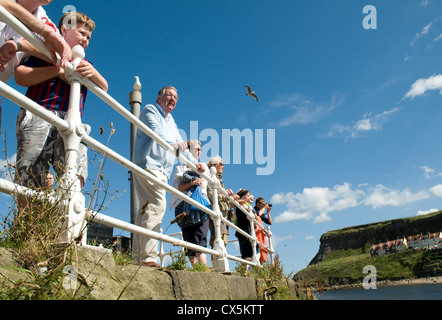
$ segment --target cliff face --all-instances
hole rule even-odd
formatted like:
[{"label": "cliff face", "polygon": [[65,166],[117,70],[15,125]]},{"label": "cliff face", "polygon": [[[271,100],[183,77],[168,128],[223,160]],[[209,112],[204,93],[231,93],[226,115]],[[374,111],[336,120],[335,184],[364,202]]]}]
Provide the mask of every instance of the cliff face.
[{"label": "cliff face", "polygon": [[431,232],[437,232],[442,230],[442,210],[428,215],[417,217],[398,219],[380,222],[371,224],[356,226],[346,228],[327,232],[321,236],[320,243],[320,247],[318,252],[309,265],[315,264],[324,260],[332,253],[339,250],[358,249],[363,253],[369,252],[371,245],[377,243],[417,234]]}]

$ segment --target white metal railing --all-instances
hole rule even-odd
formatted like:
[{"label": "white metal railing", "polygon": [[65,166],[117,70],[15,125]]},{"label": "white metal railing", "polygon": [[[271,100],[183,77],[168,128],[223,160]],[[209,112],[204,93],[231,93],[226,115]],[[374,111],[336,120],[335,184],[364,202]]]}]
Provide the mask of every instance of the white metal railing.
[{"label": "white metal railing", "polygon": [[[214,257],[212,266],[218,271],[229,271],[228,259],[247,264],[260,266],[256,252],[257,243],[265,248],[269,254],[272,262],[274,251],[272,245],[272,233],[261,226],[264,230],[269,240],[268,247],[256,240],[254,224],[257,223],[253,213],[246,210],[227,193],[220,185],[213,167],[210,173],[201,173],[202,177],[208,181],[208,187],[217,190],[229,198],[232,203],[245,213],[250,222],[251,230],[250,235],[223,217],[219,209],[217,192],[213,192],[212,209],[208,209],[168,184],[161,181],[146,171],[86,134],[81,122],[79,107],[80,86],[84,85],[97,96],[121,115],[137,128],[149,136],[165,149],[175,155],[177,159],[197,172],[195,165],[189,161],[172,147],[113,98],[90,80],[81,78],[75,72],[76,66],[84,57],[84,49],[77,45],[73,50],[73,62],[68,64],[65,70],[66,77],[71,85],[71,92],[68,112],[64,120],[55,115],[4,83],[0,81],[0,94],[25,109],[45,120],[58,129],[64,139],[66,155],[66,170],[62,180],[62,186],[65,190],[69,190],[69,196],[65,203],[68,209],[67,220],[68,233],[65,240],[68,242],[81,240],[81,245],[86,245],[86,235],[85,220],[93,221],[133,233],[139,234],[175,245],[210,254]],[[214,222],[215,230],[215,239],[213,249],[203,247],[160,233],[117,219],[105,215],[85,208],[85,199],[81,191],[80,183],[76,175],[78,148],[81,141],[98,152],[134,173],[145,178],[174,195],[207,213]],[[220,227],[221,221],[249,239],[252,243],[253,257],[251,262],[228,254],[221,238]],[[49,57],[51,57],[43,42],[28,29],[17,19],[0,5],[0,20],[6,23]],[[15,184],[0,178],[0,192],[11,194],[39,195],[36,191]]]},{"label": "white metal railing", "polygon": [[[171,256],[175,254],[181,254],[185,252],[184,247],[180,247],[182,248],[178,251],[172,252],[173,251],[167,252],[164,249],[164,242],[162,241],[160,241],[160,246],[159,253],[158,255],[160,259],[160,263],[161,267],[164,267],[165,257],[167,256]],[[183,236],[182,232],[176,232],[178,233],[174,233],[167,235],[172,237],[179,236],[181,241],[182,239],[183,241]]]}]

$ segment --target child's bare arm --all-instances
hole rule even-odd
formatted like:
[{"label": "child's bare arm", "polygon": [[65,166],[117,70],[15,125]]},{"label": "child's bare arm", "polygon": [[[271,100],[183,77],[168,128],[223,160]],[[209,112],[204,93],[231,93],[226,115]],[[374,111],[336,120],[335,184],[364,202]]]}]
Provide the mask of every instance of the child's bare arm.
[{"label": "child's bare arm", "polygon": [[44,67],[32,67],[21,65],[16,68],[15,74],[15,80],[17,84],[21,86],[28,87],[35,85],[63,74],[63,69],[56,65]]}]

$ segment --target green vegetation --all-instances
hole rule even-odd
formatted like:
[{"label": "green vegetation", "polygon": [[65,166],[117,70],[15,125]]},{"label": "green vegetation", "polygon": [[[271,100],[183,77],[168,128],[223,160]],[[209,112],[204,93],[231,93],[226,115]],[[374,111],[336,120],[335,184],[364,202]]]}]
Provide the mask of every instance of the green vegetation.
[{"label": "green vegetation", "polygon": [[63,204],[64,195],[60,192],[60,200],[54,203],[48,200],[50,196],[40,197],[29,196],[17,198],[17,205],[11,209],[10,216],[5,217],[0,223],[0,245],[14,250],[17,260],[23,268],[15,268],[29,276],[15,282],[5,277],[0,285],[0,299],[11,300],[49,300],[72,299],[87,299],[90,289],[80,285],[81,290],[71,290],[66,281],[70,279],[65,268],[74,264],[76,244],[63,244],[61,240],[67,232],[65,225],[65,208]]},{"label": "green vegetation", "polygon": [[187,262],[187,259],[184,251],[179,253],[171,254],[171,260],[172,260],[171,264],[166,267],[169,270],[181,270],[198,272],[202,272],[211,271],[211,270],[212,269],[200,262],[195,263],[193,266],[189,266]]},{"label": "green vegetation", "polygon": [[321,238],[321,246],[318,253],[312,260],[309,266],[296,274],[294,279],[305,283],[310,286],[321,284],[326,287],[336,285],[361,284],[363,279],[369,274],[363,274],[363,267],[370,265],[376,268],[376,276],[379,281],[386,280],[412,279],[429,275],[429,276],[442,274],[442,259],[440,253],[423,250],[413,250],[372,258],[369,253],[372,244],[400,238],[422,233],[442,231],[442,210],[428,215],[383,221],[375,223],[350,227],[326,232]]},{"label": "green vegetation", "polygon": [[377,277],[378,281],[387,280],[397,280],[411,278],[415,278],[420,276],[425,259],[431,259],[425,250],[413,250],[382,256],[372,258],[369,254],[355,254],[356,250],[342,250],[332,254],[324,261],[311,265],[297,273],[295,277],[298,281],[302,280],[309,286],[315,286],[320,282],[323,286],[342,285],[357,283],[362,283],[363,278],[368,275],[363,273],[363,268],[368,265],[373,265],[376,269]]},{"label": "green vegetation", "polygon": [[[425,215],[391,220],[388,220],[370,224],[355,226],[334,230],[329,231],[324,234],[323,233],[323,237],[327,237],[344,235],[357,234],[364,231],[375,230],[384,230],[393,224],[400,222],[404,222],[404,230],[408,229],[417,222],[419,222],[422,232],[427,232],[435,228],[434,221],[430,219],[441,214],[442,211],[438,211],[433,213]],[[384,239],[387,240],[395,240],[393,239]],[[440,230],[434,230],[435,232]]]},{"label": "green vegetation", "polygon": [[271,298],[273,300],[314,300],[313,292],[304,286],[301,286],[292,281],[293,274],[285,274],[281,263],[279,259],[279,255],[275,255],[273,263],[265,263],[260,267],[253,267],[248,271],[246,271],[245,265],[238,265],[235,270],[242,275],[254,278],[256,281],[258,290],[257,294],[258,298],[266,299],[266,296]]},{"label": "green vegetation", "polygon": [[[238,264],[235,271],[242,275],[254,278],[257,282],[258,291],[257,294],[258,298],[264,299],[265,291],[267,296],[271,296],[271,300],[290,300],[313,299],[312,291],[307,291],[305,287],[298,286],[290,279],[294,276],[291,274],[284,274],[283,266],[280,261],[277,254],[274,259],[273,263],[265,263],[260,267],[253,267],[247,271],[245,265]],[[169,270],[178,270],[200,272],[206,272],[212,270],[198,262],[193,266],[189,267],[186,257],[184,253],[177,253],[171,255],[172,260],[171,264],[166,267]]]}]

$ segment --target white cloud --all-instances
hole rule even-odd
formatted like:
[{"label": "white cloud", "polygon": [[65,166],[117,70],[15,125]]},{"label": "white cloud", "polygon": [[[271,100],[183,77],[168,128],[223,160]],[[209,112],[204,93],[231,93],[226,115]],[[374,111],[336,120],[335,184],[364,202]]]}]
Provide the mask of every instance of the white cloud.
[{"label": "white cloud", "polygon": [[317,103],[313,99],[305,97],[299,94],[286,94],[279,96],[274,100],[270,104],[272,108],[284,108],[284,117],[278,121],[278,126],[284,127],[295,124],[307,124],[314,123],[325,117],[343,102],[343,97],[336,94],[332,95],[331,101],[327,103]]},{"label": "white cloud", "polygon": [[[0,159],[0,178],[4,179],[8,181],[12,181],[15,170],[11,167],[10,166],[15,164],[16,158],[16,154],[15,154],[10,157],[6,159]],[[8,197],[10,196],[0,192],[1,197],[2,196]]]},{"label": "white cloud", "polygon": [[276,194],[272,197],[272,204],[284,204],[289,208],[275,219],[276,222],[282,222],[301,219],[307,219],[305,220],[315,219],[314,222],[320,222],[331,221],[328,212],[339,211],[356,206],[358,203],[358,198],[362,196],[363,192],[359,190],[353,190],[349,183],[345,183],[342,185],[336,185],[333,189],[317,187],[309,188],[304,188],[303,192],[295,194],[291,192],[284,194],[280,193]]},{"label": "white cloud", "polygon": [[304,188],[302,192],[296,194],[292,192],[275,194],[271,199],[272,203],[278,205],[285,205],[288,209],[274,218],[275,223],[281,223],[296,220],[313,220],[314,223],[328,222],[332,220],[330,213],[331,213],[361,206],[369,206],[375,209],[387,206],[401,206],[434,197],[442,197],[442,184],[436,185],[428,190],[421,190],[414,193],[407,188],[402,190],[391,189],[380,184],[373,186],[368,186],[364,184],[359,185],[354,189],[350,183],[344,183],[341,185],[336,185],[332,189],[325,187],[318,187]]},{"label": "white cloud", "polygon": [[400,206],[409,203],[415,202],[421,200],[430,198],[431,194],[425,190],[419,191],[415,193],[412,192],[407,189],[401,190],[393,190],[386,187],[382,185],[378,185],[369,189],[369,196],[364,200],[363,205],[370,206],[376,209],[385,206]]},{"label": "white cloud", "polygon": [[431,27],[433,23],[433,21],[432,21],[423,28],[420,33],[417,33],[415,37],[411,42],[410,45],[413,46],[416,41],[423,36],[427,35],[428,34]]},{"label": "white cloud", "polygon": [[354,125],[354,129],[357,131],[369,131],[373,129],[373,124],[372,126],[371,119],[369,118],[365,118],[360,120]]},{"label": "white cloud", "polygon": [[10,173],[12,173],[13,174],[15,172],[13,168],[10,167],[10,166],[15,164],[16,160],[16,154],[15,154],[10,157],[6,159],[0,159],[0,177],[4,179],[11,180]]},{"label": "white cloud", "polygon": [[439,184],[434,186],[429,190],[433,196],[438,197],[442,197],[442,184]]},{"label": "white cloud", "polygon": [[428,4],[428,0],[423,0],[420,4],[420,6],[422,6],[426,7]]},{"label": "white cloud", "polygon": [[404,98],[410,98],[412,99],[416,97],[425,94],[427,91],[432,90],[440,90],[440,94],[442,94],[442,75],[435,75],[428,78],[423,78],[419,79],[414,83],[406,94]]},{"label": "white cloud", "polygon": [[[276,248],[284,242],[293,240],[293,236],[292,235],[284,236],[280,236],[274,235],[272,239],[273,243],[272,243],[274,248]],[[238,245],[238,249],[239,251],[239,247]],[[235,242],[236,244],[238,243],[236,242]]]},{"label": "white cloud", "polygon": [[427,211],[423,211],[419,210],[417,214],[417,216],[420,216],[436,212],[436,211],[440,211],[437,209],[433,209],[435,208],[428,210]]},{"label": "white cloud", "polygon": [[307,235],[305,238],[305,240],[313,240],[316,238],[312,235]]},{"label": "white cloud", "polygon": [[[441,29],[441,25],[440,23],[442,16],[438,16],[426,25],[418,32],[414,36],[410,43],[410,47],[419,47],[415,50],[428,50],[434,47],[435,43],[436,43],[442,39]],[[424,1],[425,7],[428,2]],[[421,46],[417,46],[420,42]]]},{"label": "white cloud", "polygon": [[[429,35],[430,31],[434,26],[440,19],[440,17],[437,18],[430,22],[425,26],[422,29],[418,34],[417,32],[415,36],[412,40],[410,44],[410,46],[413,46],[416,42],[418,40],[421,38],[426,36]],[[437,29],[437,25],[436,28],[434,29]]]},{"label": "white cloud", "polygon": [[351,131],[351,127],[340,124],[335,124],[330,130],[328,134],[329,137],[333,137],[339,135],[350,132]]},{"label": "white cloud", "polygon": [[437,177],[442,176],[442,173],[440,172],[438,172],[434,169],[428,166],[420,166],[419,168],[423,170],[424,172],[425,177],[428,179],[435,177]]},{"label": "white cloud", "polygon": [[0,172],[7,170],[9,165],[13,165],[15,163],[16,155],[17,154],[15,154],[10,157],[6,159],[0,159]]},{"label": "white cloud", "polygon": [[371,113],[366,113],[363,118],[359,120],[352,126],[346,126],[341,124],[337,124],[332,127],[328,134],[329,137],[333,137],[339,135],[346,134],[348,138],[354,138],[359,137],[361,132],[376,131],[381,130],[383,126],[389,119],[391,115],[397,112],[402,108],[399,107],[395,107],[393,108],[374,115]]},{"label": "white cloud", "polygon": [[431,178],[431,173],[434,173],[435,171],[435,170],[427,166],[420,166],[420,168],[424,171],[425,175],[425,176],[427,179]]},{"label": "white cloud", "polygon": [[314,218],[313,223],[319,223],[330,222],[332,220],[330,216],[326,213],[328,212],[322,212]]}]

